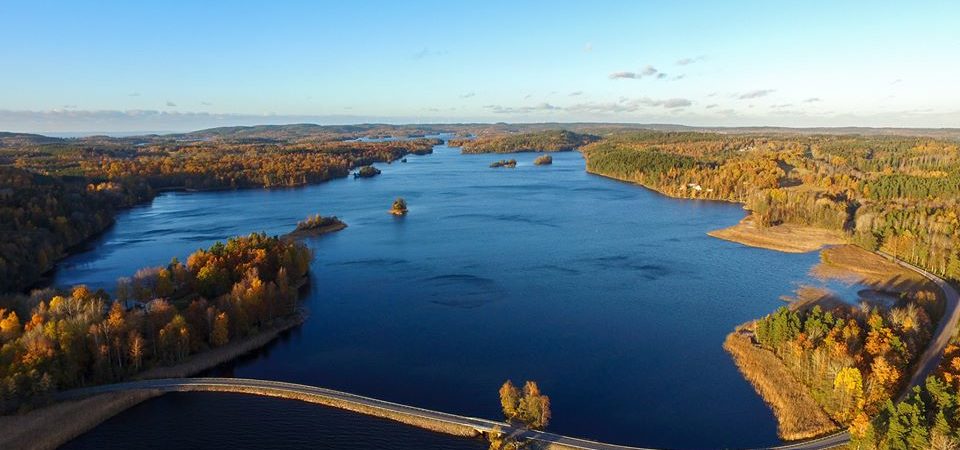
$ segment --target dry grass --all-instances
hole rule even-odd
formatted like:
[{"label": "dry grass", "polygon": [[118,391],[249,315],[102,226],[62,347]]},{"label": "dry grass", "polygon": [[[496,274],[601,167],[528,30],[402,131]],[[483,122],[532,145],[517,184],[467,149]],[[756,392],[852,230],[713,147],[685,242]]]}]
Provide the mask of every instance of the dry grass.
[{"label": "dry grass", "polygon": [[811,272],[814,276],[824,279],[836,279],[859,283],[869,286],[873,291],[862,292],[861,296],[867,301],[882,302],[883,297],[896,297],[901,293],[905,293],[928,311],[934,321],[942,317],[945,306],[945,300],[942,290],[923,275],[902,266],[880,255],[852,245],[844,245],[826,249],[821,252],[821,263],[814,267]]},{"label": "dry grass", "polygon": [[88,431],[116,414],[144,401],[159,395],[157,391],[140,390],[105,394],[75,401],[63,402],[18,415],[0,416],[0,449],[54,449]]},{"label": "dry grass", "polygon": [[734,332],[727,336],[723,346],[733,357],[736,364],[745,377],[772,409],[778,421],[778,433],[781,438],[787,440],[805,439],[827,434],[839,428],[809,394],[809,389],[796,379],[773,353],[755,346],[749,338]]},{"label": "dry grass", "polygon": [[835,231],[818,228],[787,224],[768,227],[758,227],[751,218],[747,217],[734,226],[709,232],[708,235],[721,239],[739,243],[749,246],[775,250],[790,253],[804,253],[821,249],[826,246],[842,244],[846,242],[842,233]]}]

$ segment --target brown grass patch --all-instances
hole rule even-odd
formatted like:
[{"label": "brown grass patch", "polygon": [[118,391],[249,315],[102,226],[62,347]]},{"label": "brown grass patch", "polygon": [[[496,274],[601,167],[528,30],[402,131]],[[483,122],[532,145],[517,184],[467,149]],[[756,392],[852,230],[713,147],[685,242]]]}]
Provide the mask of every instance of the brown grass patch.
[{"label": "brown grass patch", "polygon": [[847,242],[841,232],[813,227],[808,227],[790,224],[785,224],[768,227],[758,227],[749,216],[736,225],[726,228],[709,232],[710,236],[738,243],[749,246],[774,250],[790,253],[804,253],[821,249],[826,246],[842,244]]},{"label": "brown grass patch", "polygon": [[807,439],[827,434],[839,428],[809,394],[808,388],[796,379],[773,353],[753,345],[750,338],[735,332],[728,335],[724,343],[724,349],[730,353],[739,369],[773,411],[778,421],[778,434],[782,439],[791,440]]},{"label": "brown grass patch", "polygon": [[0,416],[0,449],[54,449],[95,427],[116,414],[144,401],[159,395],[159,391],[145,390],[132,391],[104,394],[80,400],[63,402],[18,415]]},{"label": "brown grass patch", "polygon": [[813,275],[822,279],[835,279],[859,283],[869,286],[875,291],[865,291],[860,294],[868,301],[873,300],[880,302],[884,296],[895,297],[903,292],[917,301],[919,306],[924,307],[935,321],[942,317],[945,304],[943,292],[937,285],[919,273],[904,267],[880,255],[852,245],[843,245],[826,249],[821,252],[821,262],[810,271]]}]

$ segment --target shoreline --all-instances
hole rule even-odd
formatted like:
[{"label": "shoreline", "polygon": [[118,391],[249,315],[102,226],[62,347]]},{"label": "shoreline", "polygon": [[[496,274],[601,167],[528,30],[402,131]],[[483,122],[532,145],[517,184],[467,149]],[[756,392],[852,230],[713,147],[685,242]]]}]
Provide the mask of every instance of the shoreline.
[{"label": "shoreline", "polygon": [[[102,394],[80,400],[68,400],[37,408],[25,413],[0,416],[0,449],[54,449],[91,430],[112,417],[144,401],[164,394],[158,390],[136,390],[127,392]],[[284,333],[302,324],[308,315],[301,311],[274,324],[269,328],[243,340],[229,343],[225,346],[192,355],[179,364],[152,368],[132,377],[133,380],[188,377],[220,365],[260,349],[278,338]],[[63,424],[71,425],[64,428]]]}]

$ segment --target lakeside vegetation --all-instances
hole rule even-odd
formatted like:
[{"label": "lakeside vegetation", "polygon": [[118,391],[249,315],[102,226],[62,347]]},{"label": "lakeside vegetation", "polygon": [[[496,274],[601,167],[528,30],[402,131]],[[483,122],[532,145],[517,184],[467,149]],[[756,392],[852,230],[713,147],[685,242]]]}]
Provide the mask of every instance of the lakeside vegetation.
[{"label": "lakeside vegetation", "polygon": [[41,277],[74,248],[106,230],[113,222],[117,211],[152,199],[159,191],[178,189],[194,190],[289,187],[321,182],[348,175],[351,169],[378,161],[394,161],[409,153],[426,154],[441,141],[432,139],[380,142],[343,141],[342,135],[254,137],[216,136],[212,130],[196,135],[151,136],[136,138],[93,138],[70,140],[23,135],[9,135],[0,142],[0,293],[21,292],[41,281]]},{"label": "lakeside vegetation", "polygon": [[517,166],[517,162],[514,158],[509,160],[501,160],[491,163],[489,167],[492,168],[514,168]]},{"label": "lakeside vegetation", "polygon": [[326,217],[316,214],[298,222],[296,228],[291,232],[284,236],[285,239],[297,239],[307,237],[317,236],[332,232],[340,231],[348,226],[336,216]]},{"label": "lakeside vegetation", "polygon": [[377,168],[371,165],[363,166],[354,174],[354,178],[371,178],[381,174],[381,171]]},{"label": "lakeside vegetation", "polygon": [[[527,380],[521,391],[511,381],[507,379],[499,390],[500,404],[505,417],[509,424],[523,428],[537,430],[544,430],[551,419],[550,398],[541,392],[536,382]],[[527,447],[531,442],[517,439],[513,436],[505,433],[500,428],[495,428],[488,436],[490,450],[515,450]]]},{"label": "lakeside vegetation", "polygon": [[534,159],[534,165],[548,165],[552,164],[553,160],[552,156],[548,155],[541,155]]},{"label": "lakeside vegetation", "polygon": [[310,250],[301,243],[255,233],[247,236],[237,237],[191,254],[185,265],[174,258],[168,266],[142,269],[131,278],[119,279],[114,297],[101,290],[93,292],[81,284],[69,290],[49,289],[39,290],[0,309],[0,410],[9,411],[47,400],[57,390],[119,381],[153,368],[178,364],[189,356],[225,346],[236,340],[253,336],[297,314],[297,291],[304,281],[311,257]]},{"label": "lakeside vegetation", "polygon": [[540,152],[568,151],[575,150],[597,140],[598,136],[578,133],[566,130],[548,130],[546,131],[512,134],[497,134],[478,137],[474,139],[458,139],[452,140],[447,144],[452,147],[460,147],[463,154],[489,153]]},{"label": "lakeside vegetation", "polygon": [[390,214],[397,216],[403,216],[407,214],[408,210],[406,201],[402,197],[398,197],[392,204],[390,211],[389,209]]},{"label": "lakeside vegetation", "polygon": [[[785,241],[803,239],[789,230],[822,229],[864,249],[884,251],[956,283],[960,280],[960,154],[958,141],[925,137],[801,135],[726,135],[710,133],[615,132],[583,149],[589,172],[638,183],[671,196],[740,202],[752,213],[747,224],[758,228],[756,242],[772,237],[763,229],[776,230]],[[770,404],[779,418],[781,436],[788,439],[811,437],[829,431],[831,421],[849,429],[853,440],[850,448],[956,448],[960,426],[960,383],[953,374],[960,369],[956,343],[949,347],[938,372],[900,404],[895,401],[908,380],[916,358],[923,352],[943,309],[924,292],[906,290],[891,308],[845,306],[782,309],[757,321],[755,327],[733,333],[725,345],[747,377]],[[768,377],[781,370],[791,374],[787,383]],[[736,239],[750,232],[739,229],[720,234]],[[837,238],[825,235],[818,240],[831,241]],[[756,344],[748,342],[751,331]]]}]

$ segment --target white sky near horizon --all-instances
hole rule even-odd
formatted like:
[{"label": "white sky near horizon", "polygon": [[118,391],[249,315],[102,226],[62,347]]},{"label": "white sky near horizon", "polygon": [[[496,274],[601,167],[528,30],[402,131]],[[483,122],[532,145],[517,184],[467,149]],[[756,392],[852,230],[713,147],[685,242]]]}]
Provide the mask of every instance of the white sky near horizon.
[{"label": "white sky near horizon", "polygon": [[0,71],[0,130],[42,133],[184,131],[216,126],[308,122],[326,124],[373,122],[399,123],[592,121],[597,122],[670,123],[697,126],[795,126],[960,127],[960,2],[811,1],[803,2],[728,1],[518,2],[202,2],[57,2],[16,0],[0,5],[0,57],[6,64]]}]

